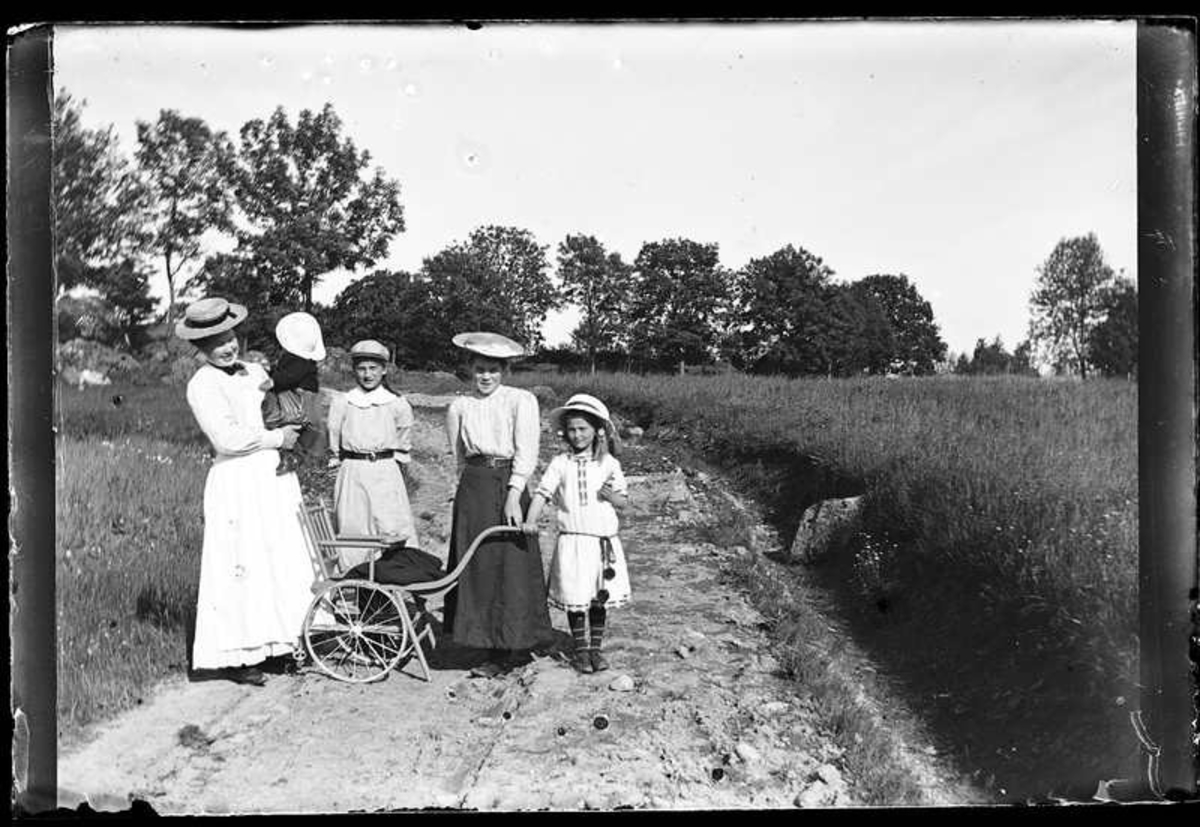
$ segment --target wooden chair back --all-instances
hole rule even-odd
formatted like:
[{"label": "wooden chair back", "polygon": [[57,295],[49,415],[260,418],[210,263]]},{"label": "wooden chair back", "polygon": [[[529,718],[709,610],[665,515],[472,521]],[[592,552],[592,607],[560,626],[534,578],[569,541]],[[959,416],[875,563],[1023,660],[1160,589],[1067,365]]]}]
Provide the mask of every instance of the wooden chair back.
[{"label": "wooden chair back", "polygon": [[311,505],[302,504],[299,513],[299,517],[304,535],[312,558],[316,564],[322,579],[329,579],[341,575],[339,559],[335,553],[331,554],[326,550],[330,547],[321,544],[336,539],[328,507],[322,499]]}]

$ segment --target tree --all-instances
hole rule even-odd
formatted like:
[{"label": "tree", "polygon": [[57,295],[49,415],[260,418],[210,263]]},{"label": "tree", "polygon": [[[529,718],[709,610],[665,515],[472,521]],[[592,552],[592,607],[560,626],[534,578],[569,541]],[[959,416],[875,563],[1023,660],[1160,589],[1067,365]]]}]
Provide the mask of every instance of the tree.
[{"label": "tree", "polygon": [[542,342],[541,326],[548,312],[561,306],[562,298],[548,276],[547,246],[538,245],[531,232],[519,228],[489,225],[475,229],[466,242],[452,245],[423,262],[422,275],[427,281],[434,303],[432,308],[447,342],[455,330],[487,330],[509,336],[536,350]]},{"label": "tree", "polygon": [[398,364],[412,366],[444,365],[445,329],[439,324],[434,312],[435,302],[428,283],[409,273],[380,270],[351,283],[335,298],[322,323],[326,342],[349,348],[356,341],[370,338],[386,344]]},{"label": "tree", "polygon": [[895,347],[891,326],[881,305],[870,293],[855,290],[853,285],[830,284],[825,288],[820,302],[821,314],[809,328],[807,341],[820,358],[818,371],[828,376],[847,376],[865,373],[881,374],[887,372]]},{"label": "tree", "polygon": [[233,183],[240,215],[248,225],[238,231],[238,255],[253,261],[254,266],[307,309],[311,309],[313,288],[328,271],[371,266],[386,254],[392,237],[404,230],[403,211],[399,198],[400,185],[377,168],[370,177],[363,176],[372,156],[341,135],[342,123],[329,103],[317,115],[305,108],[293,126],[281,106],[265,121],[258,119],[247,122],[240,131],[240,146],[225,172]]},{"label": "tree", "polygon": [[894,345],[887,370],[909,375],[927,375],[933,373],[935,366],[945,355],[946,345],[942,340],[930,305],[904,275],[890,275],[880,274],[868,276],[854,283],[853,288],[860,296],[869,295],[878,303],[890,325]]},{"label": "tree", "polygon": [[1103,291],[1100,300],[1101,311],[1104,317],[1091,331],[1088,340],[1088,359],[1104,376],[1136,376],[1138,363],[1138,299],[1136,283],[1128,279],[1118,276],[1114,283]]},{"label": "tree", "polygon": [[1012,357],[1002,344],[1001,338],[997,335],[991,344],[985,343],[983,339],[977,340],[972,359],[972,373],[981,374],[999,374],[1008,373],[1011,367]]},{"label": "tree", "polygon": [[1014,374],[1028,376],[1040,376],[1034,362],[1033,346],[1029,339],[1024,339],[1013,349],[1010,372]]},{"label": "tree", "polygon": [[798,374],[824,372],[829,364],[812,338],[822,323],[828,290],[833,272],[820,258],[805,250],[789,245],[765,257],[753,259],[740,271],[735,292],[735,346],[730,353],[733,363],[752,372]]},{"label": "tree", "polygon": [[234,148],[223,133],[214,133],[201,118],[183,118],[176,110],[161,110],[156,123],[137,122],[138,149],[136,155],[149,196],[149,249],[163,259],[168,291],[167,323],[171,322],[175,299],[176,276],[201,253],[201,236],[208,231],[232,231],[232,197],[223,174]]},{"label": "tree", "polygon": [[276,280],[270,271],[262,267],[242,249],[229,253],[222,253],[209,257],[202,268],[187,281],[187,288],[195,292],[217,295],[246,306],[250,312],[248,318],[237,327],[238,333],[250,348],[267,351],[272,349],[274,325],[278,317],[298,308],[298,297],[290,285]]},{"label": "tree", "polygon": [[1060,240],[1046,261],[1038,270],[1039,276],[1030,301],[1031,310],[1030,339],[1048,352],[1052,361],[1070,368],[1082,378],[1086,378],[1088,370],[1088,343],[1091,332],[1103,318],[1104,308],[1101,301],[1105,289],[1113,282],[1114,272],[1105,262],[1101,248],[1095,235],[1090,233],[1084,236]]},{"label": "tree", "polygon": [[618,253],[609,254],[595,237],[580,235],[567,235],[558,247],[558,272],[565,297],[580,307],[583,316],[571,336],[574,344],[587,355],[592,372],[596,370],[596,353],[604,351],[613,352],[624,348],[625,316],[633,270],[624,263]]},{"label": "tree", "polygon": [[643,244],[634,264],[635,275],[628,319],[630,351],[645,363],[659,367],[669,367],[684,363],[698,364],[711,361],[721,336],[722,316],[729,304],[733,275],[718,265],[718,245],[678,238]]},{"label": "tree", "polygon": [[988,375],[1007,374],[1036,376],[1037,372],[1031,362],[1032,346],[1028,340],[1024,340],[1010,353],[1006,350],[998,334],[990,344],[983,338],[977,339],[972,356],[968,361],[966,354],[961,355],[954,369],[955,373],[973,375]]},{"label": "tree", "polygon": [[145,193],[129,162],[120,152],[112,126],[102,130],[84,128],[82,121],[82,109],[86,102],[76,103],[64,89],[54,99],[52,122],[52,157],[51,190],[54,220],[54,262],[59,296],[77,286],[90,287],[103,293],[112,286],[109,282],[110,270],[139,255],[146,238],[142,230]]},{"label": "tree", "polygon": [[142,263],[134,259],[125,259],[108,270],[105,277],[103,295],[114,308],[113,317],[116,328],[125,346],[132,349],[134,333],[153,318],[156,302],[149,292],[149,271]]}]

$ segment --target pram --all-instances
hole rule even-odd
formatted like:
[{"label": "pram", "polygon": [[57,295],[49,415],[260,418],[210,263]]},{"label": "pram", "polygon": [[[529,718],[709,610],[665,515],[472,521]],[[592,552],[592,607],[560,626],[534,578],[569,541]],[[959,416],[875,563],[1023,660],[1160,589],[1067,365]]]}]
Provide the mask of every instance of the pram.
[{"label": "pram", "polygon": [[[518,527],[498,525],[483,530],[463,553],[454,569],[438,579],[415,583],[382,583],[375,580],[375,561],[393,542],[380,537],[339,535],[334,533],[330,510],[322,500],[313,505],[302,505],[298,516],[319,574],[312,587],[314,597],[305,616],[302,633],[307,652],[318,669],[334,679],[354,683],[364,683],[384,679],[401,661],[416,658],[423,680],[430,680],[429,666],[421,645],[424,640],[434,647],[436,641],[425,599],[450,591],[482,542],[495,534],[519,532]],[[369,551],[367,578],[346,578],[338,549],[356,549]]]}]

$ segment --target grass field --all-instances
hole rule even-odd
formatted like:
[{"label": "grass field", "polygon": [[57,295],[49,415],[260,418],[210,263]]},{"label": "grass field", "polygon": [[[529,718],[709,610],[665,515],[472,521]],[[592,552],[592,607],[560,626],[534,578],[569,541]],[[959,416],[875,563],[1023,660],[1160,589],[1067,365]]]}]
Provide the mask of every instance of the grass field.
[{"label": "grass field", "polygon": [[1137,386],[1123,381],[1068,382],[1007,377],[972,378],[793,380],[739,376],[529,375],[516,381],[551,385],[559,394],[592,392],[657,441],[678,442],[697,456],[721,466],[770,507],[783,536],[790,539],[805,507],[820,498],[865,492],[864,542],[847,556],[815,569],[811,575],[828,587],[870,651],[906,686],[916,705],[999,793],[1037,795],[1052,789],[1080,792],[1096,772],[1116,775],[1129,758],[1129,728],[1118,700],[1132,692],[1136,668],[1137,472]]},{"label": "grass field", "polygon": [[[165,387],[109,388],[82,390],[59,387],[60,427],[56,460],[56,540],[58,643],[58,717],[61,743],[70,743],[88,723],[140,702],[157,678],[170,671],[182,671],[188,665],[184,629],[190,621],[198,577],[203,483],[209,454],[182,398],[182,389]],[[112,404],[118,394],[122,404]]]}]

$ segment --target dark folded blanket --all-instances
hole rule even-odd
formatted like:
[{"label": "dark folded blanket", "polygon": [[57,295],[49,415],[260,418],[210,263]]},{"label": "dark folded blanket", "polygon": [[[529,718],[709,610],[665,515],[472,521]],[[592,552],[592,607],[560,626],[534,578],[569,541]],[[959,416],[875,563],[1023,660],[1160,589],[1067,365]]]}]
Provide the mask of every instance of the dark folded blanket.
[{"label": "dark folded blanket", "polygon": [[[384,550],[379,559],[375,561],[374,582],[404,585],[436,580],[445,575],[441,562],[436,556],[415,548],[409,548],[401,542]],[[369,579],[369,563],[363,563],[352,568],[345,574],[345,579]]]}]

